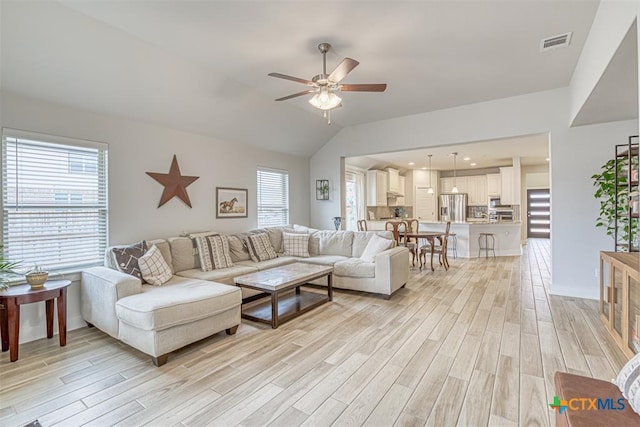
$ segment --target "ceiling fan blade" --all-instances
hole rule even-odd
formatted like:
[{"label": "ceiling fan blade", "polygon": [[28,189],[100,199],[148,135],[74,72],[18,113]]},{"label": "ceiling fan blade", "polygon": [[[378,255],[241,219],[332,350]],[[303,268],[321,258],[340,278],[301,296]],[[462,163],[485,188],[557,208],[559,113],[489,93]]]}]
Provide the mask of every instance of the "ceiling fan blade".
[{"label": "ceiling fan blade", "polygon": [[347,74],[357,66],[359,62],[353,59],[347,57],[335,68],[333,72],[329,75],[328,80],[333,83],[338,83],[347,76]]},{"label": "ceiling fan blade", "polygon": [[343,84],[339,86],[340,91],[346,91],[367,92],[385,92],[387,85],[385,84]]},{"label": "ceiling fan blade", "polygon": [[305,84],[309,86],[313,86],[315,84],[314,83],[308,80],[303,79],[291,76],[278,73],[270,73],[267,75],[274,77],[288,80],[293,81],[300,83]]},{"label": "ceiling fan blade", "polygon": [[280,98],[274,100],[276,101],[282,101],[297,97],[305,95],[314,92],[314,89],[309,89],[311,90],[308,90],[300,92],[290,95]]}]

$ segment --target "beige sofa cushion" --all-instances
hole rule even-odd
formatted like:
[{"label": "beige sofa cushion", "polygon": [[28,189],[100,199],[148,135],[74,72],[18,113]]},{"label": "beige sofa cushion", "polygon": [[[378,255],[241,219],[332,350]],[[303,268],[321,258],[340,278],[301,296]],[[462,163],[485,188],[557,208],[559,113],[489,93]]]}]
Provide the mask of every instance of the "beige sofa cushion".
[{"label": "beige sofa cushion", "polygon": [[172,264],[175,272],[199,268],[201,267],[199,256],[193,240],[188,237],[173,237],[168,239],[172,260]]},{"label": "beige sofa cushion", "polygon": [[355,231],[354,235],[352,251],[352,257],[359,258],[361,257],[363,252],[372,236],[375,235],[388,239],[393,240],[393,233],[390,231]]},{"label": "beige sofa cushion", "polygon": [[352,248],[354,233],[351,231],[321,231],[313,233],[319,235],[319,255],[339,255],[347,257],[351,257],[352,253]]},{"label": "beige sofa cushion", "polygon": [[246,261],[241,261],[235,265],[256,268],[261,271],[267,269],[293,263],[297,261],[298,259],[294,257],[286,256],[280,256],[273,259],[260,262]]},{"label": "beige sofa cushion", "polygon": [[153,330],[157,331],[203,319],[236,307],[241,304],[241,292],[239,288],[232,286],[173,276],[171,280],[161,287],[149,286],[143,286],[143,292],[120,299],[116,304],[116,312],[119,320],[142,330]]},{"label": "beige sofa cushion", "polygon": [[229,247],[231,259],[234,263],[250,260],[250,255],[248,250],[244,241],[245,237],[247,237],[249,233],[236,233],[228,236]]},{"label": "beige sofa cushion", "polygon": [[308,258],[298,258],[297,261],[299,262],[329,266],[333,266],[336,262],[343,261],[350,258],[344,256],[338,255],[315,255],[317,256],[312,256]]},{"label": "beige sofa cushion", "polygon": [[241,275],[255,272],[259,270],[252,266],[246,266],[237,264],[231,267],[204,272],[200,269],[193,269],[181,271],[177,273],[178,276],[203,280],[221,282],[227,279]]},{"label": "beige sofa cushion", "polygon": [[349,277],[364,278],[375,278],[375,263],[365,261],[358,258],[351,258],[346,260],[337,262],[334,265],[334,274],[337,276]]}]

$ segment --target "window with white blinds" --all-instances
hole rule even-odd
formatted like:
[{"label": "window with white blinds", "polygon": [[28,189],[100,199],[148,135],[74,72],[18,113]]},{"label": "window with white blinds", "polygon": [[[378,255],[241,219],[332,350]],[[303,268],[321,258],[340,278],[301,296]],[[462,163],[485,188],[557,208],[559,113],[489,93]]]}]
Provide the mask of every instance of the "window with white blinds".
[{"label": "window with white blinds", "polygon": [[2,239],[4,258],[13,261],[21,261],[23,266],[29,268],[36,264],[49,271],[71,270],[102,263],[107,241],[107,150],[106,144],[18,131],[4,128],[2,132],[3,232]]},{"label": "window with white blinds", "polygon": [[257,223],[258,227],[262,227],[286,225],[289,223],[289,193],[288,172],[274,169],[259,168],[257,172]]}]

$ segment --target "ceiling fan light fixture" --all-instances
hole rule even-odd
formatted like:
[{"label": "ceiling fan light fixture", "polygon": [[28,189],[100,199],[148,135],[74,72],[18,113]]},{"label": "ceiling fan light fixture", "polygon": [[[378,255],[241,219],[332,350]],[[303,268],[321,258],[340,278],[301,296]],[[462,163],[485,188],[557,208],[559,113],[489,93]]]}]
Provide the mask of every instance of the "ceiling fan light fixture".
[{"label": "ceiling fan light fixture", "polygon": [[339,106],[342,100],[341,98],[331,91],[325,88],[323,88],[317,93],[308,101],[312,106],[321,110],[330,110],[335,108]]}]

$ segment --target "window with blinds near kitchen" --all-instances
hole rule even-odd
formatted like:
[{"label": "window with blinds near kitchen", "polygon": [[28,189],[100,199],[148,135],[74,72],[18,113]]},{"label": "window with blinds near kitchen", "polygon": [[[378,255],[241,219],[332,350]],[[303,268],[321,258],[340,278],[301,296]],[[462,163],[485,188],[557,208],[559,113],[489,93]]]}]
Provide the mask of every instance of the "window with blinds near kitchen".
[{"label": "window with blinds near kitchen", "polygon": [[26,269],[36,264],[49,271],[77,270],[83,267],[102,264],[107,241],[108,212],[107,207],[107,144],[7,129],[2,130],[3,233],[2,238],[4,258],[13,261],[21,261]]},{"label": "window with blinds near kitchen", "polygon": [[289,223],[289,184],[287,171],[265,168],[258,168],[257,173],[257,226],[262,227],[286,225]]}]

